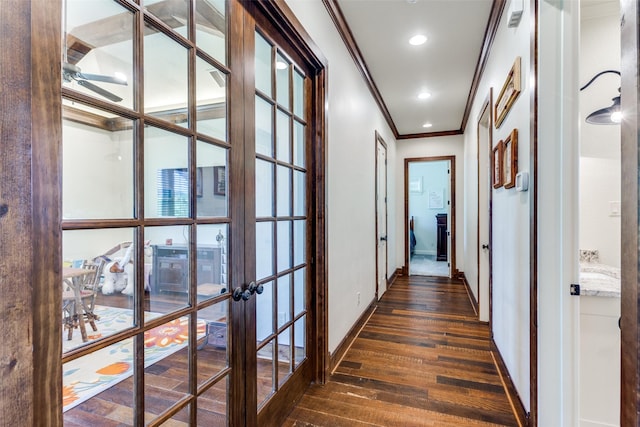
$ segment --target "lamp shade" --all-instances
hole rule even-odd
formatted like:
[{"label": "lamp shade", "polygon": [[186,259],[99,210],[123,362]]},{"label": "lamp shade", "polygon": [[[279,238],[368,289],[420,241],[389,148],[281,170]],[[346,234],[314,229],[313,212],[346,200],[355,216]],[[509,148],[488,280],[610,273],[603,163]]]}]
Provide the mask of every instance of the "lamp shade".
[{"label": "lamp shade", "polygon": [[593,112],[586,117],[586,122],[592,124],[608,125],[615,124],[619,124],[621,120],[620,103],[620,96],[616,96],[618,97],[613,98],[613,105],[602,109],[597,110]]}]

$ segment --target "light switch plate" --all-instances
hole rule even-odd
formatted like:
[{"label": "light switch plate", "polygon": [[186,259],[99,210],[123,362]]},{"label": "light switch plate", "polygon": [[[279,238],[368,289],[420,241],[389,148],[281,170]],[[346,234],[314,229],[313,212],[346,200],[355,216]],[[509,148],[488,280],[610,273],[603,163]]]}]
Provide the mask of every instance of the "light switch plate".
[{"label": "light switch plate", "polygon": [[614,217],[616,217],[621,216],[621,202],[619,201],[610,201],[609,204],[609,216]]},{"label": "light switch plate", "polygon": [[515,185],[516,191],[523,192],[528,190],[529,180],[529,176],[528,172],[523,172],[516,173],[516,176]]}]

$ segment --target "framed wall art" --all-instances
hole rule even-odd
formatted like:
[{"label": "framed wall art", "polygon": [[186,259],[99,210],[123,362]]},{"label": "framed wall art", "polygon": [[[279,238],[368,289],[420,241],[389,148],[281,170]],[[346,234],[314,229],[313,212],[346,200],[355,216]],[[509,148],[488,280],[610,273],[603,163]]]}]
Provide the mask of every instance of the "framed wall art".
[{"label": "framed wall art", "polygon": [[213,191],[214,195],[222,195],[222,196],[226,195],[226,166],[214,166],[213,169],[213,179],[214,177],[213,186]]},{"label": "framed wall art", "polygon": [[503,153],[503,184],[505,188],[510,188],[515,187],[516,177],[518,167],[517,156],[517,150],[518,134],[517,129],[513,129],[509,136],[504,140]]},{"label": "framed wall art", "polygon": [[501,187],[503,183],[502,164],[503,141],[499,141],[493,149],[491,158],[492,162],[492,182],[493,188],[497,188]]},{"label": "framed wall art", "polygon": [[442,189],[430,189],[428,192],[428,209],[444,209],[444,196],[443,198],[444,190]]},{"label": "framed wall art", "polygon": [[495,127],[499,128],[521,91],[521,58],[517,57],[508,75],[498,96],[494,107]]},{"label": "framed wall art", "polygon": [[411,178],[409,182],[409,191],[412,193],[418,193],[422,194],[423,190],[422,183],[422,177],[418,177],[414,178]]}]

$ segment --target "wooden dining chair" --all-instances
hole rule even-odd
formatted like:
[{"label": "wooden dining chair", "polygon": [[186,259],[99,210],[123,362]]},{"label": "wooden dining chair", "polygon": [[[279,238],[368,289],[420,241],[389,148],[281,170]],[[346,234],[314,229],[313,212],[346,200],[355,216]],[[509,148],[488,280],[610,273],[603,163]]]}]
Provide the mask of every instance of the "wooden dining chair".
[{"label": "wooden dining chair", "polygon": [[[94,331],[98,330],[95,321],[99,320],[99,316],[95,312],[95,303],[105,262],[103,258],[97,258],[93,260],[85,260],[81,268],[91,270],[94,272],[83,276],[79,279],[81,282],[76,285],[68,282],[64,286],[62,298],[63,302],[63,322],[64,328],[68,330],[68,340],[72,340],[73,330],[79,327],[79,320],[76,307],[76,298],[74,290],[74,286],[79,286],[82,306],[81,315],[84,316],[83,320],[89,323]],[[71,280],[65,278],[65,282]]]}]

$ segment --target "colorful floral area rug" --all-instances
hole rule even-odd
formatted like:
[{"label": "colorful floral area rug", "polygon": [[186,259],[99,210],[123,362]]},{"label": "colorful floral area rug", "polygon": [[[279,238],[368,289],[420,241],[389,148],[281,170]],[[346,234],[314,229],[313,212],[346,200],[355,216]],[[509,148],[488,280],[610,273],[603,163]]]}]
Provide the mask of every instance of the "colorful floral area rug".
[{"label": "colorful floral area rug", "polygon": [[[131,376],[133,372],[133,339],[130,338],[64,364],[63,369],[63,411],[67,411],[85,401]],[[188,317],[181,317],[144,333],[145,359],[144,364],[145,368],[186,347],[188,343]],[[96,322],[99,331],[93,332],[89,324],[86,325],[89,342],[94,341],[131,327],[134,310],[100,306],[96,306],[95,311],[101,319]],[[63,336],[63,352],[88,344],[81,341],[80,332],[76,329],[71,340],[67,340],[66,330]],[[198,339],[205,335],[207,320],[198,319],[197,333]],[[159,316],[163,313],[145,312],[145,319],[149,320]]]}]

